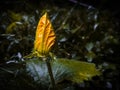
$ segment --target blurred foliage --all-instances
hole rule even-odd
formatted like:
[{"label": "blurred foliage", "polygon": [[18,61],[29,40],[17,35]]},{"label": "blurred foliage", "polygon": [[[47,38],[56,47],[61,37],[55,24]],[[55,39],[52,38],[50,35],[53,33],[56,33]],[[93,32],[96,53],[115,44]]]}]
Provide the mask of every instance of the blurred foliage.
[{"label": "blurred foliage", "polygon": [[[55,32],[57,36],[57,41],[53,51],[52,52],[59,58],[64,58],[73,59],[77,60],[90,62],[94,63],[97,67],[104,74],[99,77],[95,77],[91,80],[78,84],[68,83],[68,81],[64,81],[59,85],[65,90],[77,90],[81,89],[86,90],[91,89],[95,89],[99,90],[103,89],[108,90],[120,90],[119,82],[120,83],[119,73],[120,68],[119,63],[120,65],[120,41],[119,22],[116,18],[111,16],[111,13],[103,10],[103,11],[90,7],[85,7],[78,4],[72,4],[64,2],[59,0],[59,4],[56,4],[55,0],[47,1],[49,2],[43,1],[31,2],[27,0],[21,0],[10,2],[5,1],[0,6],[1,11],[0,12],[0,68],[0,86],[2,90],[6,89],[10,89],[14,90],[19,89],[34,89],[47,88],[36,84],[31,77],[28,76],[24,70],[23,56],[28,55],[32,51],[33,47],[34,38],[37,24],[39,19],[43,14],[46,10],[48,12],[51,20],[54,27]],[[8,8],[5,6],[8,5]]]}]

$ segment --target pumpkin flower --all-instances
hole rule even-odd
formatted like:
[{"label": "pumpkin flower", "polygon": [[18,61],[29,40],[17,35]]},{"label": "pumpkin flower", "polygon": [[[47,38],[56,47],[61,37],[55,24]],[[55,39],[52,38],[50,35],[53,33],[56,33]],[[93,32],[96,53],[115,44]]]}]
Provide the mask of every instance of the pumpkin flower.
[{"label": "pumpkin flower", "polygon": [[40,19],[37,27],[36,34],[35,38],[34,45],[33,53],[37,53],[37,56],[41,57],[42,56],[43,57],[47,55],[49,54],[47,53],[49,53],[52,46],[54,45],[56,36],[55,35],[52,25],[49,19],[48,18],[47,13],[45,13]]}]

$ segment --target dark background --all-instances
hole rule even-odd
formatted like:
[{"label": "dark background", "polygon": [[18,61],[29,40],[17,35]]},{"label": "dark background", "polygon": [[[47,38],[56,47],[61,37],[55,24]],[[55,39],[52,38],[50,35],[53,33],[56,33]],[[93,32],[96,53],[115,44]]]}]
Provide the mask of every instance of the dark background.
[{"label": "dark background", "polygon": [[120,9],[119,1],[117,0],[63,0],[65,1],[60,0],[27,0],[23,1],[19,0],[1,0],[0,3],[0,9],[2,10],[6,9],[15,8],[13,7],[17,4],[18,5],[22,4],[23,5],[26,3],[24,2],[34,3],[39,5],[40,2],[46,3],[46,1],[50,4],[50,5],[55,4],[62,7],[62,6],[78,3],[79,5],[79,3],[88,5],[92,6],[101,10],[106,10],[110,11],[113,15],[119,17],[120,15],[120,11],[119,7]]}]

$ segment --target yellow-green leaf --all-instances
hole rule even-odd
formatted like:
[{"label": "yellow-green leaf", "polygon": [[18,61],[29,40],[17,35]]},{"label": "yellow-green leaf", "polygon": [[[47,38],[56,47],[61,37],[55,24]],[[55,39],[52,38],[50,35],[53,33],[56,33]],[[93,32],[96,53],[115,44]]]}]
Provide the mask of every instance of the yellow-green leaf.
[{"label": "yellow-green leaf", "polygon": [[37,52],[38,56],[46,56],[49,52],[52,46],[54,45],[56,36],[55,35],[52,25],[49,19],[48,18],[47,13],[45,13],[41,18],[39,22],[37,27],[35,39],[34,44],[34,52]]},{"label": "yellow-green leaf", "polygon": [[[68,80],[76,83],[80,83],[84,81],[85,80],[90,80],[93,76],[100,75],[100,74],[99,70],[96,69],[95,64],[86,62],[79,61],[66,59],[56,59],[58,60],[54,60],[50,62],[51,64],[53,74],[55,81],[56,85],[57,84],[63,81],[64,80]],[[50,82],[51,82],[50,79],[48,71],[46,64],[46,62],[38,59],[33,58],[35,59],[27,60],[26,61],[26,68],[28,72],[28,75],[32,76],[35,82],[37,83],[41,83],[41,84],[49,86]]]}]

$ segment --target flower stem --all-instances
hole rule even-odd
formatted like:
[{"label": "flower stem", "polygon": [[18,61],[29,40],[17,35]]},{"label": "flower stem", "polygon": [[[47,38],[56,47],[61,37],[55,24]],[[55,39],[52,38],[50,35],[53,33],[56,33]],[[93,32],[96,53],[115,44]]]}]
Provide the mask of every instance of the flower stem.
[{"label": "flower stem", "polygon": [[49,61],[47,59],[46,62],[48,71],[51,81],[53,90],[55,90],[55,82],[52,71],[51,65]]}]

